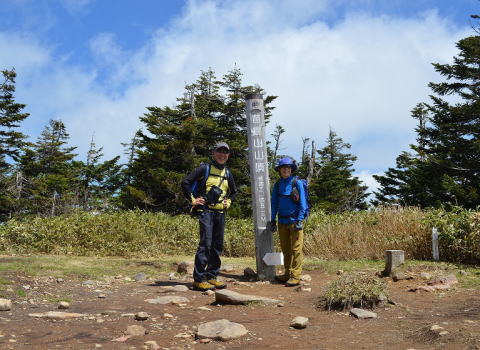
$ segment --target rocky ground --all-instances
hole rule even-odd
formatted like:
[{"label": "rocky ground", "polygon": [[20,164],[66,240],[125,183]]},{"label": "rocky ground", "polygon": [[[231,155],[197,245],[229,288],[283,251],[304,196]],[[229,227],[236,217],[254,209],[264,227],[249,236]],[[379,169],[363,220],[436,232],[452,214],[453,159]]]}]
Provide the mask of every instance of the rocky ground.
[{"label": "rocky ground", "polygon": [[354,317],[348,310],[340,312],[326,311],[319,306],[319,300],[329,281],[338,277],[320,270],[307,271],[301,286],[288,288],[280,284],[254,281],[234,266],[225,266],[221,278],[228,282],[228,290],[239,293],[240,302],[230,301],[231,295],[192,291],[190,274],[163,273],[150,280],[142,272],[134,276],[117,275],[100,280],[87,280],[79,278],[32,277],[18,273],[5,276],[10,282],[6,289],[7,296],[0,305],[0,349],[171,349],[360,349],[480,349],[480,294],[478,289],[466,289],[453,284],[447,288],[423,288],[432,277],[430,271],[412,270],[394,279],[386,278],[390,302],[374,310],[375,315],[366,319]]}]

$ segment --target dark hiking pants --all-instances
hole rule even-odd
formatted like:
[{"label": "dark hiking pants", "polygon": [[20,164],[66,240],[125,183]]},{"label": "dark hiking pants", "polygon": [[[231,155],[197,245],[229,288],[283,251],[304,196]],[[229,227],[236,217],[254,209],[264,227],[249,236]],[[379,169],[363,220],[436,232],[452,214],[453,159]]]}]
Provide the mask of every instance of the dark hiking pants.
[{"label": "dark hiking pants", "polygon": [[220,270],[221,262],[220,257],[223,251],[225,216],[224,212],[222,211],[205,210],[199,217],[200,231],[200,239],[197,251],[195,257],[195,263],[193,277],[195,282],[201,282],[216,278]]}]

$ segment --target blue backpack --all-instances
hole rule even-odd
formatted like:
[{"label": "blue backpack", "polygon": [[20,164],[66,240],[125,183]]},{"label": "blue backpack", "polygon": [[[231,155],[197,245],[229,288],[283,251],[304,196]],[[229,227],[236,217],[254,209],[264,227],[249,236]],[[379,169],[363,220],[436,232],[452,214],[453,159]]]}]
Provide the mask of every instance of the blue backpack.
[{"label": "blue backpack", "polygon": [[[307,219],[310,213],[311,206],[310,203],[309,192],[308,183],[306,179],[302,179],[297,176],[294,176],[292,183],[292,191],[290,195],[290,197],[294,203],[299,203],[300,199],[300,196],[298,188],[298,182],[301,182],[303,184],[307,205],[305,212],[305,220]],[[277,185],[277,192],[278,190],[279,182],[277,181],[275,185],[276,187]]]}]

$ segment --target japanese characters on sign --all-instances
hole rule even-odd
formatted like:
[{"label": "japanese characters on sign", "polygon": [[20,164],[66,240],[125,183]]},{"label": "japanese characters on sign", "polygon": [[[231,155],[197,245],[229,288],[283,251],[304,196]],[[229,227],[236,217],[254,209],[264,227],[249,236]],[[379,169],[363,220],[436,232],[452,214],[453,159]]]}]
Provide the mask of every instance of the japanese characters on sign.
[{"label": "japanese characters on sign", "polygon": [[252,103],[252,110],[250,116],[250,135],[251,143],[250,147],[252,148],[254,165],[253,185],[256,191],[259,214],[257,221],[257,227],[266,227],[268,219],[266,209],[266,202],[267,198],[266,194],[267,188],[266,188],[268,172],[267,163],[267,158],[264,139],[264,123],[258,102],[254,101]]}]

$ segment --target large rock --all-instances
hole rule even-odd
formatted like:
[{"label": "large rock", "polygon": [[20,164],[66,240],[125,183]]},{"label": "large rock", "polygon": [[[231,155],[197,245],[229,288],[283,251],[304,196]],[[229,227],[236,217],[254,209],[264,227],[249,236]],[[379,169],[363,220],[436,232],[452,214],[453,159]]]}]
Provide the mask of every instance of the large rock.
[{"label": "large rock", "polygon": [[358,308],[352,308],[349,313],[357,318],[362,319],[373,318],[377,318],[377,314],[373,312],[366,310]]},{"label": "large rock", "polygon": [[11,310],[12,303],[11,300],[7,299],[0,299],[0,311],[7,311]]},{"label": "large rock", "polygon": [[190,299],[181,296],[169,295],[171,296],[166,296],[158,297],[154,299],[146,299],[145,301],[152,304],[179,304],[188,303]]},{"label": "large rock", "polygon": [[198,329],[196,334],[198,338],[203,339],[213,339],[218,340],[225,341],[238,338],[244,335],[248,332],[246,328],[242,325],[237,323],[231,322],[225,319],[221,319],[216,321],[204,323],[199,325]]},{"label": "large rock", "polygon": [[84,317],[88,315],[84,314],[78,313],[73,313],[54,311],[48,311],[50,312],[38,313],[34,313],[28,314],[28,316],[38,318],[59,319],[63,320],[64,319],[70,319]]},{"label": "large rock", "polygon": [[244,305],[253,303],[268,304],[277,304],[281,301],[264,297],[252,295],[247,295],[238,293],[231,290],[216,290],[215,293],[215,299],[217,303],[226,304],[240,305]]}]

